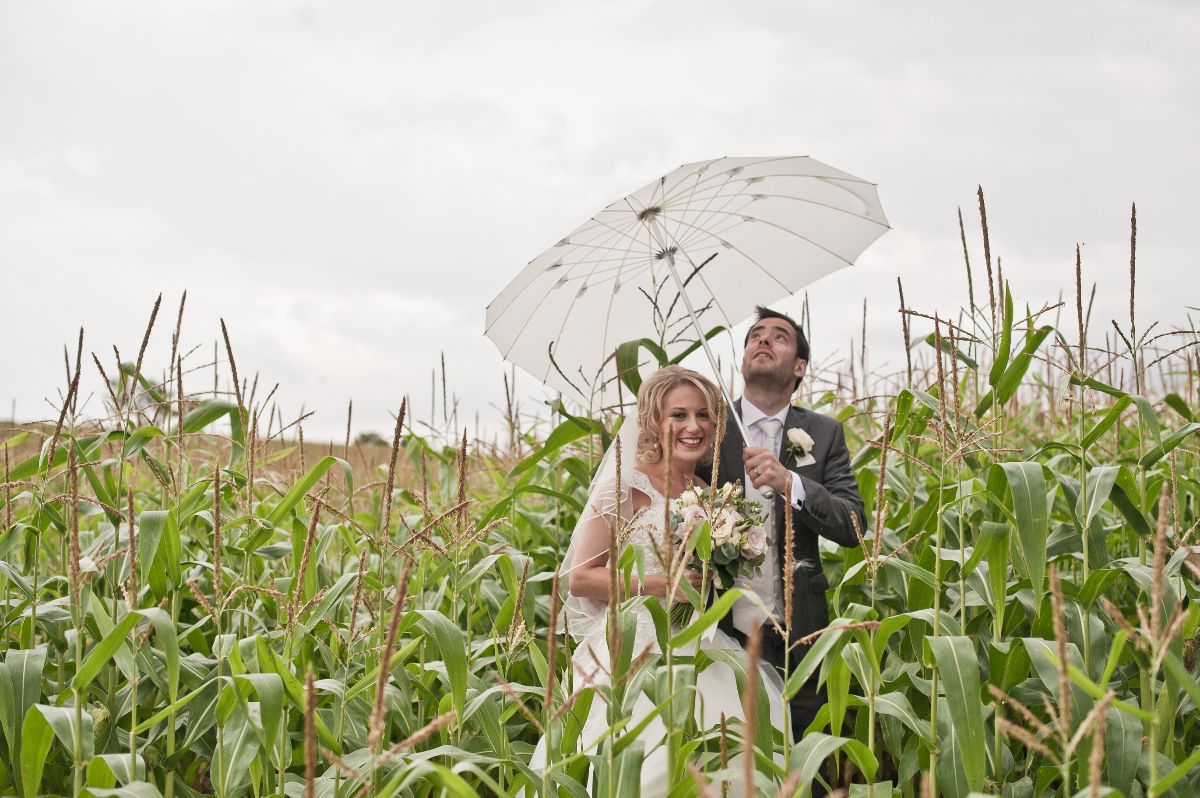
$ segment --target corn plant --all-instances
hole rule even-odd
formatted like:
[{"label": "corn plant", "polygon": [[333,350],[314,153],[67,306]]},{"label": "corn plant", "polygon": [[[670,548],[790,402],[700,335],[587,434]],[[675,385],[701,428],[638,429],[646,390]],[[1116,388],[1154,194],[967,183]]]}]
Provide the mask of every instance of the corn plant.
[{"label": "corn plant", "polygon": [[[671,796],[724,795],[748,782],[762,795],[805,795],[818,780],[856,796],[1188,796],[1200,793],[1200,681],[1196,674],[1200,469],[1196,333],[1140,328],[1135,312],[1136,216],[1131,219],[1130,314],[1099,344],[1077,254],[1074,324],[1062,322],[1065,305],[1022,306],[992,259],[980,192],[987,304],[977,303],[970,261],[968,307],[948,317],[900,303],[906,358],[902,374],[868,377],[866,347],[843,363],[812,363],[801,398],[843,420],[870,521],[860,548],[825,551],[833,620],[809,640],[786,685],[789,695],[817,674],[828,702],[800,740],[773,733],[755,687],[755,670],[734,658],[746,711],[711,730],[694,727],[691,685],[719,655],[678,653],[729,609],[729,593],[679,631],[656,601],[634,596],[612,608],[609,672],[621,675],[603,687],[579,682],[558,614],[562,587],[555,575],[599,458],[612,441],[616,414],[557,404],[539,417],[519,413],[508,384],[507,441],[488,443],[433,419],[419,432],[400,401],[390,445],[361,440],[323,445],[303,442],[303,417],[288,423],[256,378],[240,377],[225,323],[209,362],[182,348],[182,300],[165,369],[155,375],[143,359],[160,309],[157,301],[135,360],[88,358],[81,330],[56,419],[3,432],[0,495],[0,794],[151,796],[636,795],[641,759],[658,744],[669,750]],[[636,740],[629,711],[640,695],[650,695],[670,732],[663,741]],[[641,605],[655,616],[661,652],[651,657],[631,650],[633,610]],[[94,366],[106,387],[103,418],[84,418],[79,399],[80,373]],[[640,352],[655,349],[641,340],[622,347],[613,360],[635,388]],[[597,744],[581,746],[583,721],[603,704],[610,729]],[[548,767],[530,769],[529,756],[540,738],[548,739]],[[638,564],[614,550],[616,584]]]}]

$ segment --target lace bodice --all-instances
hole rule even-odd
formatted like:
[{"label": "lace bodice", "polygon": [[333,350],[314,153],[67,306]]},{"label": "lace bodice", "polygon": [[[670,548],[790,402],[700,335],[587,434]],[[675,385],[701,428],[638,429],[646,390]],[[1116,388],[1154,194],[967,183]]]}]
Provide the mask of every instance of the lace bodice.
[{"label": "lace bodice", "polygon": [[658,552],[662,544],[662,532],[666,499],[653,485],[648,476],[641,472],[634,470],[628,481],[629,487],[642,493],[649,498],[650,504],[634,513],[627,526],[622,532],[624,539],[621,546],[621,552],[630,547],[644,548],[643,565],[643,574],[648,575],[661,575],[665,572],[659,559]]},{"label": "lace bodice", "polygon": [[[598,487],[589,498],[585,512],[614,521],[619,508],[621,522],[618,528],[620,536],[619,556],[631,548],[642,550],[636,557],[642,565],[633,567],[634,576],[662,576],[665,572],[659,554],[662,541],[667,498],[657,489],[646,474],[630,468],[622,477],[621,491],[617,491],[612,482]],[[578,643],[573,658],[577,671],[590,679],[604,680],[607,667],[607,603],[595,600],[575,598],[575,605],[579,610],[570,622],[586,624],[586,631],[577,637]],[[642,604],[630,609],[637,615],[633,653],[635,657],[647,650],[658,651],[659,647],[653,617],[645,602],[654,601],[666,604],[665,599],[651,597],[636,599]],[[676,650],[679,654],[699,647],[714,648],[738,648],[736,641],[721,632],[714,631],[715,637],[708,636]],[[648,505],[634,511],[633,491],[643,494],[649,501]],[[597,667],[597,656],[603,665]]]},{"label": "lace bodice", "polygon": [[[619,557],[631,548],[640,549],[636,556],[640,564],[633,567],[633,576],[663,576],[665,572],[660,556],[667,499],[658,490],[647,475],[632,468],[622,479],[622,488],[619,494],[611,484],[606,491],[602,489],[591,500],[589,509],[592,513],[605,516],[611,521],[615,521],[617,506],[616,496],[620,495]],[[635,656],[647,648],[658,649],[652,614],[644,605],[635,609],[637,619],[634,652]],[[649,505],[633,510],[633,494],[634,490],[649,499]],[[604,633],[604,623],[599,623],[593,633],[602,637]],[[651,601],[664,601],[659,598],[650,598]]]}]

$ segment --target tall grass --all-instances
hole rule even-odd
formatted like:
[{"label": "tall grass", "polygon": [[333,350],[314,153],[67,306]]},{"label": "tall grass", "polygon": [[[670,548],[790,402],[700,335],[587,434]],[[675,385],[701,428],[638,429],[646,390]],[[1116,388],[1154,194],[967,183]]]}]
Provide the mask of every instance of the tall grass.
[{"label": "tall grass", "polygon": [[[1183,796],[1200,794],[1200,681],[1196,677],[1198,567],[1192,550],[1200,514],[1195,332],[1135,327],[1135,232],[1131,231],[1130,316],[1117,352],[1096,345],[1084,299],[1083,262],[1076,260],[1075,330],[1049,324],[1057,304],[1023,308],[994,268],[980,191],[987,306],[976,307],[967,234],[959,216],[969,288],[967,306],[951,314],[899,304],[907,354],[902,372],[868,377],[865,347],[843,363],[813,363],[802,391],[806,403],[843,420],[871,523],[861,547],[825,552],[833,620],[799,652],[788,693],[819,673],[829,698],[809,732],[796,742],[771,735],[750,674],[744,715],[707,730],[691,725],[689,686],[712,659],[675,651],[719,616],[722,604],[680,632],[643,596],[612,608],[608,685],[578,683],[557,611],[556,572],[600,451],[612,441],[613,416],[522,416],[506,380],[507,429],[499,442],[471,441],[455,426],[443,379],[442,430],[433,417],[418,435],[402,403],[391,446],[351,445],[351,406],[342,450],[299,442],[303,432],[236,372],[232,330],[220,322],[225,358],[198,364],[181,343],[184,301],[180,302],[169,361],[155,379],[143,359],[160,305],[156,302],[136,359],[105,374],[107,417],[83,420],[76,403],[85,342],[81,331],[56,424],[13,428],[0,441],[5,451],[0,538],[0,792],[21,796],[382,795],[634,794],[645,747],[626,732],[629,707],[643,691],[664,706],[672,795],[725,795],[748,767],[760,793],[800,794],[818,778],[862,796],[1070,795]],[[658,620],[663,656],[632,651],[631,610],[644,604]],[[611,732],[594,748],[579,750],[582,723],[595,701],[606,701]],[[525,763],[542,734],[550,740],[549,768],[535,773]],[[183,392],[202,373],[215,372],[211,390]],[[637,568],[617,549],[613,561]]]}]

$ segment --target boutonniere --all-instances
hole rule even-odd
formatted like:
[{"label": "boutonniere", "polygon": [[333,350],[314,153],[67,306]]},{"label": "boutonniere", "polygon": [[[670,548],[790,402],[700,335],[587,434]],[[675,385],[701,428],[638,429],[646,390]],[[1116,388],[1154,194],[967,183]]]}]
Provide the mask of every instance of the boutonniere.
[{"label": "boutonniere", "polygon": [[798,427],[794,427],[787,430],[788,447],[791,454],[799,461],[809,456],[814,445],[814,441],[806,431]]}]

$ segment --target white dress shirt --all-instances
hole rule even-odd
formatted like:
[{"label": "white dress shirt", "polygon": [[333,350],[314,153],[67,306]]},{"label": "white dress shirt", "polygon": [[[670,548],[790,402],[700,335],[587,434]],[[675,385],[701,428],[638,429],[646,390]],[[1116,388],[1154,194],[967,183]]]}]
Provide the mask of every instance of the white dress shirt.
[{"label": "white dress shirt", "polygon": [[[759,435],[757,424],[762,419],[769,416],[743,397],[741,401],[741,416],[746,427],[751,433],[752,437]],[[785,406],[782,410],[770,417],[780,421],[780,430],[771,443],[761,442],[761,446],[770,450],[773,454],[778,455],[782,439],[786,434],[786,423],[789,407]],[[793,471],[791,496],[793,508],[800,509],[806,496],[803,484]],[[748,473],[743,484],[749,487],[751,483]],[[787,455],[781,463],[787,468]]]},{"label": "white dress shirt", "polygon": [[[777,554],[776,528],[773,517],[774,502],[762,501],[767,514],[766,523],[772,540],[758,574],[748,580],[739,580],[736,586],[753,590],[763,601],[770,615],[778,617],[783,610],[781,575]],[[743,421],[751,437],[749,444],[767,449],[778,456],[782,439],[786,432],[787,407],[770,417],[743,398],[741,402]],[[762,610],[746,599],[739,599],[732,608],[733,626],[746,634],[751,634],[751,629],[767,620]],[[794,509],[800,509],[806,494],[800,480],[794,473],[791,482],[791,499]],[[761,494],[753,485],[749,474],[744,472],[743,484],[747,498],[761,500]],[[779,423],[777,432],[768,440],[759,423],[767,418],[776,419]]]}]

